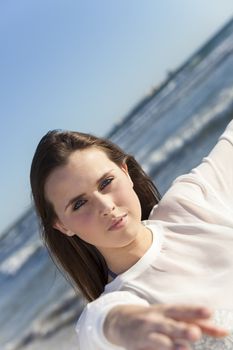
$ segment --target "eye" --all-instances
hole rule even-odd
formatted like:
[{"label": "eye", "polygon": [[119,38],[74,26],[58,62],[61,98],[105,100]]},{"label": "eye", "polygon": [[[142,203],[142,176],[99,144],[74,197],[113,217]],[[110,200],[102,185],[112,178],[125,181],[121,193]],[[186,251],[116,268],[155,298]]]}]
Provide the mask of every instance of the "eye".
[{"label": "eye", "polygon": [[102,181],[100,185],[100,190],[102,190],[107,186],[113,181],[113,177],[109,178],[107,178]]},{"label": "eye", "polygon": [[73,208],[74,211],[79,209],[81,207],[86,203],[86,200],[80,199],[81,200],[77,200],[74,205]]}]

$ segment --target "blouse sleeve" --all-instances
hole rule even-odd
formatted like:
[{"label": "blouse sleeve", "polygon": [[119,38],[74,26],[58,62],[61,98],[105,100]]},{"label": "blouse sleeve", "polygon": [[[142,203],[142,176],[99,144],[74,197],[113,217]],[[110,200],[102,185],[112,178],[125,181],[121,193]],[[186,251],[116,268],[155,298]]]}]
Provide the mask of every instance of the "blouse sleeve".
[{"label": "blouse sleeve", "polygon": [[105,318],[109,311],[114,307],[120,305],[132,304],[148,306],[150,304],[145,300],[140,298],[133,294],[129,292],[123,291],[115,291],[102,296],[87,305],[84,309],[77,323],[76,327],[76,331],[78,335],[79,350],[124,350],[122,347],[116,346],[109,342],[104,335],[103,330],[103,326]]},{"label": "blouse sleeve", "polygon": [[191,173],[195,174],[203,180],[209,188],[210,188],[226,203],[230,205],[231,208],[233,208],[233,119],[228,125],[215,146],[207,157],[205,157],[200,165],[192,170]]}]

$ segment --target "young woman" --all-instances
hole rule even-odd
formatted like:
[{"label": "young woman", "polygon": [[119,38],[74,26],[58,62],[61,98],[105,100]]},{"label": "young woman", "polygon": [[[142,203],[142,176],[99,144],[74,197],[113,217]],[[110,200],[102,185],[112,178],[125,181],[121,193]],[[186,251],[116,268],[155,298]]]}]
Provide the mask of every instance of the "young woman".
[{"label": "young woman", "polygon": [[[178,177],[161,200],[159,192],[134,158],[109,141],[78,132],[52,131],[44,136],[37,147],[32,163],[30,176],[32,192],[36,210],[40,219],[44,240],[56,263],[66,274],[72,283],[89,302],[80,317],[76,328],[81,350],[115,349],[142,350],[158,350],[190,349],[192,345],[197,349],[211,349],[207,345],[213,340],[228,335],[227,330],[214,324],[211,320],[212,309],[226,320],[226,316],[233,308],[233,253],[233,120],[229,125],[208,157],[204,158],[201,164],[188,174]],[[226,337],[222,341],[224,349],[228,349],[230,338]],[[199,341],[204,334],[204,340]]]}]

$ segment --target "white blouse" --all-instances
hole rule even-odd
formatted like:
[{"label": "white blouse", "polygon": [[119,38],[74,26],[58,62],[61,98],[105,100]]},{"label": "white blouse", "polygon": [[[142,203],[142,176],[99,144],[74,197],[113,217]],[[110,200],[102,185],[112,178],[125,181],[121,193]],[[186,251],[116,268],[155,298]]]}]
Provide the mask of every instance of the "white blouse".
[{"label": "white blouse", "polygon": [[128,270],[115,278],[112,282],[106,285],[104,293],[96,300],[87,305],[78,321],[76,328],[78,335],[80,350],[98,350],[123,349],[110,343],[104,336],[102,326],[107,313],[112,307],[122,304],[137,304],[148,305],[156,303],[183,303],[207,305],[215,310],[214,322],[229,329],[231,333],[227,338],[217,339],[205,336],[192,347],[196,350],[212,349],[221,350],[233,349],[233,122],[232,120],[208,157],[204,158],[200,165],[190,172],[177,178],[158,204],[153,209],[148,220],[143,222],[151,231],[153,236],[153,241],[151,246],[140,260]]}]

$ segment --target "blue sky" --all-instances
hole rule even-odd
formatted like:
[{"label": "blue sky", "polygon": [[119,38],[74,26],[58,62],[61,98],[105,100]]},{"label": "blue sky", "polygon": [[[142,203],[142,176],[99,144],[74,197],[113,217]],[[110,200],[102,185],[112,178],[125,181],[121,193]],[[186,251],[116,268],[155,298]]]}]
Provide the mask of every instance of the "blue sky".
[{"label": "blue sky", "polygon": [[100,136],[105,135],[117,121],[124,117],[133,106],[156,85],[164,79],[168,71],[174,69],[181,64],[227,21],[233,16],[233,0],[114,0],[12,0],[0,2],[0,41],[1,45],[0,66],[0,113],[1,123],[0,154],[1,173],[0,190],[0,208],[1,212],[0,233],[8,227],[30,207],[30,196],[29,175],[31,160],[37,144],[42,136],[50,129],[61,128],[90,132]]}]

